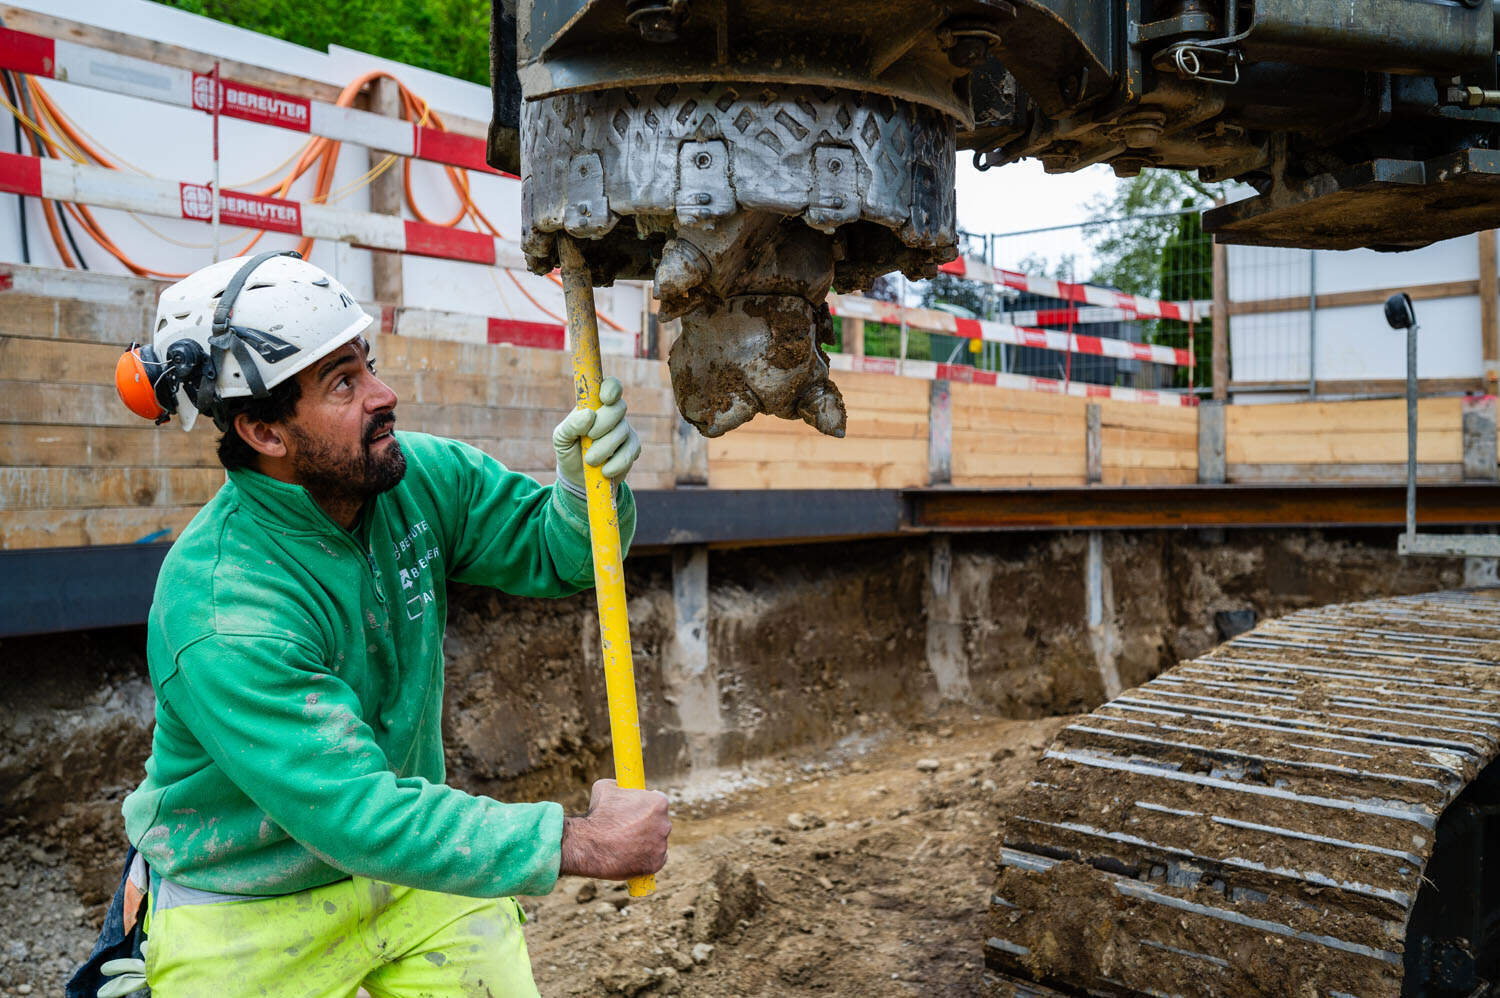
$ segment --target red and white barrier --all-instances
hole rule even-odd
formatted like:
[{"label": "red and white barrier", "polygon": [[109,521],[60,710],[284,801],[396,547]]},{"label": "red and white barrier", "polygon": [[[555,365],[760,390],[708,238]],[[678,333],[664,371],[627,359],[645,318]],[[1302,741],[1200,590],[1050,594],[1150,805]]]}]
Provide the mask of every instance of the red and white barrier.
[{"label": "red and white barrier", "polygon": [[962,318],[940,310],[912,308],[857,296],[843,296],[830,294],[828,300],[832,313],[839,316],[896,324],[904,320],[909,327],[963,337],[969,339],[1121,359],[1130,359],[1177,366],[1190,366],[1193,362],[1189,351],[1160,345],[1135,343],[1121,339],[1074,334],[1061,331],[1031,328],[993,321]]},{"label": "red and white barrier", "polygon": [[[522,347],[557,350],[567,349],[565,328],[562,324],[473,315],[431,310],[402,308],[396,310],[390,332],[405,337],[473,343],[501,344]],[[601,328],[599,332],[601,353],[636,357],[638,334]]]},{"label": "red and white barrier", "polygon": [[1184,393],[1135,389],[1057,380],[1025,375],[980,370],[970,366],[879,357],[857,357],[847,354],[830,354],[830,366],[833,370],[887,374],[931,380],[940,379],[1012,389],[1093,399],[1099,398],[1176,408],[1197,406],[1196,396]]},{"label": "red and white barrier", "polygon": [[[224,79],[219,82],[220,115],[369,147],[389,153],[497,174],[485,161],[486,143],[482,139],[443,131],[411,122]],[[212,76],[20,31],[0,27],[0,68],[7,69],[114,93],[212,113],[216,102]]]},{"label": "red and white barrier", "polygon": [[1118,310],[1131,320],[1171,319],[1183,321],[1200,320],[1208,316],[1210,307],[1209,302],[1168,302],[1145,298],[1091,285],[1066,282],[998,268],[979,260],[961,257],[939,267],[942,272],[980,283],[986,283],[1077,304],[1084,304]]},{"label": "red and white barrier", "polygon": [[[418,222],[389,215],[343,211],[326,206],[226,190],[219,193],[220,220],[223,224],[344,242],[362,248],[398,251],[421,256],[525,269],[526,263],[515,244],[481,233]],[[10,193],[153,215],[210,222],[214,192],[206,185],[156,179],[68,161],[0,153],[0,193]]]}]

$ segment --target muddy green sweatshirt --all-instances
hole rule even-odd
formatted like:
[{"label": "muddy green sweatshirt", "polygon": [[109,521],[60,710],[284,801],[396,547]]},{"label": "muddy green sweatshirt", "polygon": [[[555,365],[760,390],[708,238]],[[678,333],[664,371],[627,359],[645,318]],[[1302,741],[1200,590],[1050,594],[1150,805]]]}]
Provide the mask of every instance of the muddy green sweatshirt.
[{"label": "muddy green sweatshirt", "polygon": [[[222,893],[274,896],[320,886],[352,874],[423,889],[474,896],[547,893],[557,878],[563,811],[556,803],[504,803],[447,787],[441,735],[447,581],[488,585],[521,596],[563,597],[591,586],[593,578],[584,502],[561,487],[544,487],[465,444],[415,433],[400,433],[408,468],[402,483],[367,504],[353,532],[336,525],[303,489],[251,471],[236,471],[175,542],[160,572],[148,624],[148,665],[157,698],[156,725],[144,782],[123,803],[128,836],[160,875],[185,886]],[[634,530],[634,500],[624,487],[619,496],[621,538],[627,546]]]}]

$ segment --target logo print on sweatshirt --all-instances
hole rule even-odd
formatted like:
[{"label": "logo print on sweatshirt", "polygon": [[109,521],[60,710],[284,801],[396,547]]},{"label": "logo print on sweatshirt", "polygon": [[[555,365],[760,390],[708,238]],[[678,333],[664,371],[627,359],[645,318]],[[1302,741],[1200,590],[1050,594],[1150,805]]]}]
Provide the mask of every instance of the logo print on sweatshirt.
[{"label": "logo print on sweatshirt", "polygon": [[[427,604],[435,602],[435,592],[432,580],[433,571],[431,566],[441,557],[432,535],[428,522],[424,520],[411,527],[406,536],[394,544],[394,552],[398,565],[398,574],[409,620],[415,621],[421,618]],[[402,562],[415,562],[408,566]]]}]

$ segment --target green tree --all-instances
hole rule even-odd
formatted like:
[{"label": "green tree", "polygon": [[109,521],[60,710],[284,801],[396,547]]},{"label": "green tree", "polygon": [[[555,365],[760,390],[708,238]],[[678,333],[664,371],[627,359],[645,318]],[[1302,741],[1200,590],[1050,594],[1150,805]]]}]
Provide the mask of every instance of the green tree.
[{"label": "green tree", "polygon": [[946,273],[941,272],[928,281],[922,292],[922,307],[932,308],[942,305],[954,305],[966,310],[976,317],[984,317],[986,306],[985,289],[983,285]]},{"label": "green tree", "polygon": [[321,51],[335,44],[488,86],[489,82],[489,0],[385,0],[379,4],[361,0],[325,0],[319,4],[300,0],[157,0],[157,2]]},{"label": "green tree", "polygon": [[1190,174],[1163,170],[1146,170],[1136,177],[1120,181],[1112,195],[1100,195],[1088,203],[1092,223],[1084,231],[1099,262],[1089,282],[1114,287],[1129,293],[1157,297],[1162,295],[1162,252],[1169,239],[1178,234],[1180,216],[1161,213],[1209,207],[1223,194],[1223,185],[1205,184]]},{"label": "green tree", "polygon": [[[1084,231],[1099,261],[1089,282],[1114,287],[1128,293],[1169,300],[1200,300],[1212,298],[1212,243],[1201,227],[1201,211],[1224,196],[1225,184],[1204,184],[1190,173],[1150,170],[1118,184],[1113,195],[1096,197],[1088,206],[1095,223]],[[1211,371],[1212,323],[1195,323],[1193,333],[1196,370],[1173,368],[1171,382],[1176,388],[1203,383],[1197,372]],[[1162,320],[1146,324],[1145,340],[1182,349],[1188,346],[1188,323]]]}]

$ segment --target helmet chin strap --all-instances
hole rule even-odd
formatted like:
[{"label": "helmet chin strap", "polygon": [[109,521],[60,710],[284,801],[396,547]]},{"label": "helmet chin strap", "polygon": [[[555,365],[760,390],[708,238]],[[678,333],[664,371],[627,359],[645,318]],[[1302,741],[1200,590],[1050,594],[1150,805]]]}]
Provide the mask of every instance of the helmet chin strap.
[{"label": "helmet chin strap", "polygon": [[242,333],[229,322],[235,301],[254,270],[265,261],[280,256],[302,259],[296,251],[267,251],[250,258],[234,275],[226,286],[215,309],[209,343],[212,349],[212,364],[205,365],[203,378],[199,386],[199,397],[214,399],[213,413],[216,425],[222,430],[227,428],[221,424],[219,398],[211,383],[222,369],[226,353],[233,353],[253,397],[266,397],[269,392]]}]

